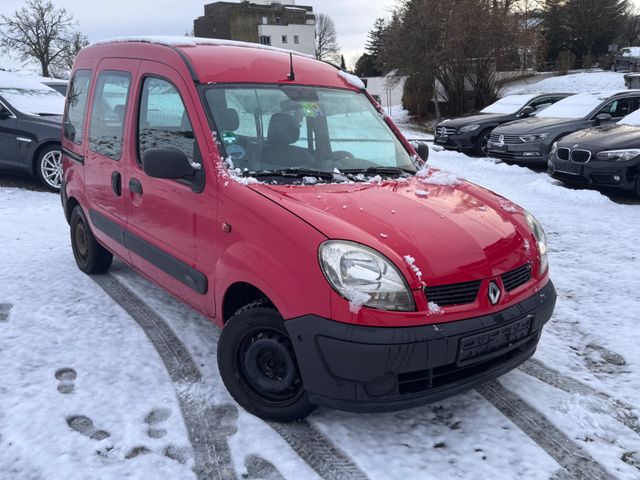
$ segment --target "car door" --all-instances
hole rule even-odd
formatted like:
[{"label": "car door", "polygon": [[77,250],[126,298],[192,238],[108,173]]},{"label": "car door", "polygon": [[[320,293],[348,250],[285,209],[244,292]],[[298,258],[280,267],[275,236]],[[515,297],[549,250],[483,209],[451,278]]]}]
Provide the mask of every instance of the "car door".
[{"label": "car door", "polygon": [[17,163],[17,118],[9,107],[7,103],[0,98],[0,166],[7,167],[15,167]]},{"label": "car door", "polygon": [[126,166],[125,157],[132,154],[130,143],[134,134],[126,127],[131,105],[131,88],[139,66],[140,60],[114,59],[105,59],[100,64],[95,75],[87,133],[87,145],[85,159],[85,189],[90,218],[95,236],[117,255],[129,260],[128,250],[125,245],[124,236],[126,224],[126,198],[123,183]]},{"label": "car door", "polygon": [[[215,238],[215,219],[216,205],[213,198],[208,202],[204,191],[204,172],[201,154],[201,146],[205,147],[204,133],[197,123],[192,121],[195,104],[182,77],[171,67],[157,62],[143,61],[137,95],[137,154],[129,161],[125,186],[127,191],[128,207],[127,219],[130,236],[127,240],[133,264],[173,293],[205,312],[213,310],[213,301],[206,301],[209,286],[210,276],[203,267],[205,255],[211,258],[212,250],[203,254],[202,247]],[[192,163],[198,164],[200,169],[193,181],[151,178],[143,170],[142,159],[146,151],[153,148],[172,148],[182,150]]]},{"label": "car door", "polygon": [[628,96],[626,97],[618,98],[613,100],[600,109],[592,118],[596,120],[599,115],[606,114],[612,115],[610,120],[598,120],[598,124],[605,125],[617,122],[637,109],[639,105],[638,99],[640,97]]}]

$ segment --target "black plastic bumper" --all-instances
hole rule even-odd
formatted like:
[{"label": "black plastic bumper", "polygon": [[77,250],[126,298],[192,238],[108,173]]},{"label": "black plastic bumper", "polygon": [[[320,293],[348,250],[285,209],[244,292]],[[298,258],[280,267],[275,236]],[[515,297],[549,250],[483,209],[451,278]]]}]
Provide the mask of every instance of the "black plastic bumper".
[{"label": "black plastic bumper", "polygon": [[446,138],[446,140],[436,136],[434,139],[434,145],[442,147],[448,150],[465,151],[473,150],[476,148],[477,134],[468,133],[470,134],[451,135]]},{"label": "black plastic bumper", "polygon": [[570,184],[595,187],[600,187],[615,188],[630,191],[634,190],[637,185],[638,177],[640,174],[640,160],[633,160],[625,162],[616,162],[593,160],[587,163],[582,164],[558,160],[555,156],[551,156],[548,166],[548,174],[552,177],[563,181]]},{"label": "black plastic bumper", "polygon": [[495,314],[436,325],[390,328],[360,326],[336,322],[315,316],[307,316],[287,321],[286,325],[293,343],[305,386],[311,402],[347,411],[378,412],[396,410],[417,406],[450,396],[497,377],[513,369],[531,357],[535,351],[543,327],[552,316],[557,295],[550,281],[541,291],[514,306]]}]

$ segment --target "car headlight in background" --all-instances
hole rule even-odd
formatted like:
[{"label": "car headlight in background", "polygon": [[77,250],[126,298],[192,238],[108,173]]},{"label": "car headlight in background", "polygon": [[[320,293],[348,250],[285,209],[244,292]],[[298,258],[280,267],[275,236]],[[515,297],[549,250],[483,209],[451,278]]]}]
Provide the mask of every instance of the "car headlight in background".
[{"label": "car headlight in background", "polygon": [[331,285],[340,295],[349,300],[352,307],[365,306],[376,309],[394,311],[415,311],[415,306],[412,294],[402,275],[392,262],[376,251],[363,245],[345,241],[327,241],[319,247],[319,258],[322,271]]},{"label": "car headlight in background", "polygon": [[558,143],[556,142],[555,141],[552,145],[550,152],[550,157],[556,155],[558,147]]},{"label": "car headlight in background", "polygon": [[640,156],[640,149],[626,149],[622,150],[613,150],[600,152],[596,155],[599,160],[610,161],[627,161],[635,158]]},{"label": "car headlight in background", "polygon": [[472,125],[468,125],[463,127],[459,129],[458,133],[460,134],[469,133],[477,130],[481,127],[480,126],[479,124],[474,124]]},{"label": "car headlight in background", "polygon": [[525,143],[530,143],[539,142],[543,141],[551,135],[548,133],[543,133],[541,134],[531,134],[519,136],[520,139]]},{"label": "car headlight in background", "polygon": [[534,235],[540,255],[540,273],[541,275],[545,273],[548,267],[548,247],[546,235],[540,223],[529,212],[525,212],[526,219]]}]

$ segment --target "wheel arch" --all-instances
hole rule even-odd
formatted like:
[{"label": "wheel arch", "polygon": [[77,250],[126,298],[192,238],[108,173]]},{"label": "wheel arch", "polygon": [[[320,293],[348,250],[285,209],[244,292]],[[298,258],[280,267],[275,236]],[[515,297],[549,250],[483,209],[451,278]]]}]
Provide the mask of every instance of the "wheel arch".
[{"label": "wheel arch", "polygon": [[272,301],[262,290],[248,282],[239,281],[230,285],[225,292],[221,306],[222,316],[222,325],[226,324],[229,319],[239,310],[250,303],[260,299],[266,299],[269,305],[277,309]]}]

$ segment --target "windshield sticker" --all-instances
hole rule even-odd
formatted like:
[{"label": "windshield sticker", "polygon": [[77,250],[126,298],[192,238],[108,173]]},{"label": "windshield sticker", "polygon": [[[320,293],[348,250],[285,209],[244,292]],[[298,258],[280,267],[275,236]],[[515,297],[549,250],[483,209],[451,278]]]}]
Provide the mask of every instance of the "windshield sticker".
[{"label": "windshield sticker", "polygon": [[323,116],[322,110],[321,110],[319,102],[302,102],[300,103],[304,113],[304,116],[307,117],[318,118]]},{"label": "windshield sticker", "polygon": [[222,134],[222,138],[225,145],[232,145],[236,144],[238,140],[237,136],[234,132],[230,131],[227,131]]}]

